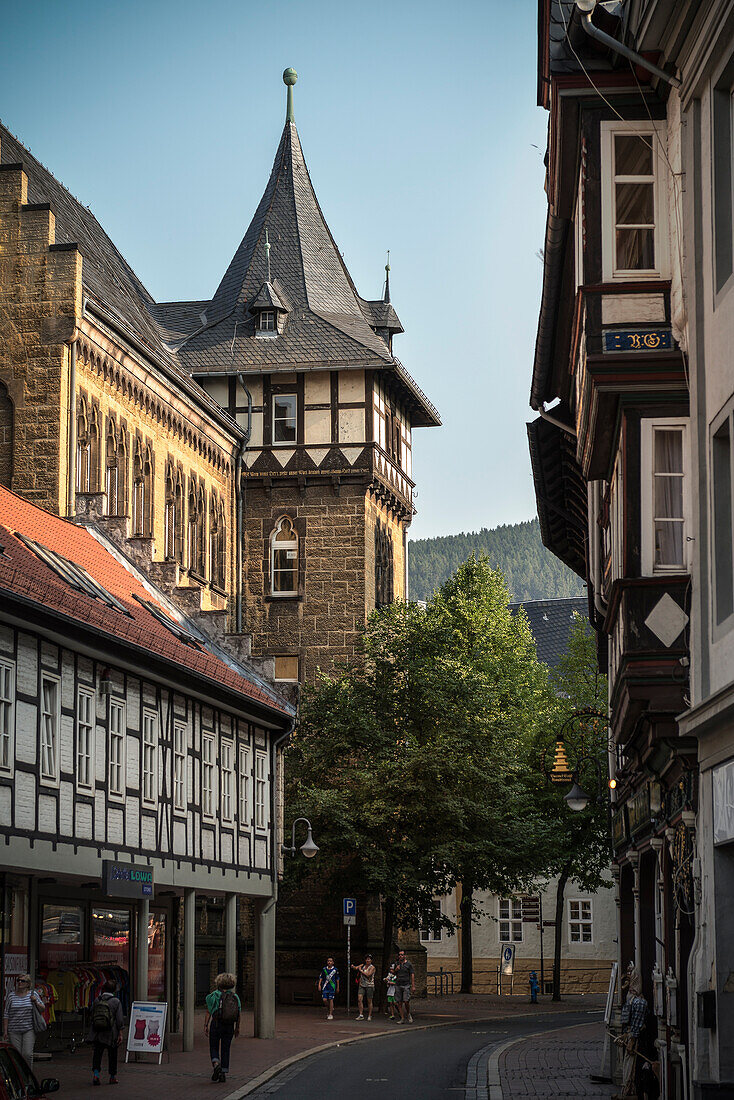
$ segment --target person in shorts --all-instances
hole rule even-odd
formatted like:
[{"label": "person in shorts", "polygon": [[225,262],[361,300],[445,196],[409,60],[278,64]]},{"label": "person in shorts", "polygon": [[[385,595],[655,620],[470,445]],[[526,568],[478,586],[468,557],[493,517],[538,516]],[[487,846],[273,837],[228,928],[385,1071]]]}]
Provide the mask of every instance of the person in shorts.
[{"label": "person in shorts", "polygon": [[387,976],[383,979],[387,984],[387,989],[386,993],[387,1001],[387,1012],[390,1020],[394,1022],[397,1018],[395,1012],[395,973],[397,964],[394,962],[390,964]]},{"label": "person in shorts", "polygon": [[395,976],[395,1000],[400,1017],[399,1023],[413,1022],[413,1018],[410,1012],[410,998],[415,992],[415,973],[413,965],[408,959],[404,950],[399,950]]},{"label": "person in shorts", "polygon": [[318,982],[318,988],[321,994],[324,1005],[327,1010],[327,1020],[333,1020],[333,1012],[334,1000],[339,991],[339,973],[334,963],[334,959],[331,956],[327,958],[326,964],[322,970]]},{"label": "person in shorts", "polygon": [[352,969],[359,972],[358,1001],[358,1013],[357,1020],[364,1020],[364,1002],[367,1001],[367,1020],[371,1022],[375,983],[375,968],[373,964],[371,954],[366,954],[363,964],[352,964]]}]

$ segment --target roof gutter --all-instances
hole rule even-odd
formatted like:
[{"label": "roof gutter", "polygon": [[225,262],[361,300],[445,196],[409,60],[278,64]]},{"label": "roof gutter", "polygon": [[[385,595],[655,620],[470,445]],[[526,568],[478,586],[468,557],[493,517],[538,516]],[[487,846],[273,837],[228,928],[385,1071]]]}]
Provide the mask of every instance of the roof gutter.
[{"label": "roof gutter", "polygon": [[583,10],[579,4],[583,17],[580,23],[587,34],[594,39],[613,51],[650,72],[668,84],[674,87],[680,87],[682,82],[679,78],[672,76],[611,36],[594,25],[592,17],[596,4],[594,0],[590,10]]},{"label": "roof gutter", "polygon": [[556,326],[557,305],[560,294],[565,250],[570,223],[568,219],[557,216],[549,207],[548,211],[544,252],[544,265],[541,304],[536,341],[530,403],[535,412],[543,409],[544,401],[560,395],[547,393],[548,377],[550,373]]}]

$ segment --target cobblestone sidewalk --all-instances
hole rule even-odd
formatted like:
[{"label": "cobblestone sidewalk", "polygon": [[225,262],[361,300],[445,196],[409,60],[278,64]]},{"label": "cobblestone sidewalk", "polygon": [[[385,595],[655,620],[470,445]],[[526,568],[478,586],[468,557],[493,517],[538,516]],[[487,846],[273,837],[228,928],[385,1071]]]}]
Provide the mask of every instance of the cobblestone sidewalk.
[{"label": "cobblestone sidewalk", "polygon": [[589,1076],[600,1072],[604,1034],[602,1024],[598,1022],[565,1029],[545,1036],[537,1036],[511,1045],[499,1056],[499,1068],[503,1099],[566,1097],[577,1098],[609,1098],[617,1091],[613,1085],[593,1082]]}]

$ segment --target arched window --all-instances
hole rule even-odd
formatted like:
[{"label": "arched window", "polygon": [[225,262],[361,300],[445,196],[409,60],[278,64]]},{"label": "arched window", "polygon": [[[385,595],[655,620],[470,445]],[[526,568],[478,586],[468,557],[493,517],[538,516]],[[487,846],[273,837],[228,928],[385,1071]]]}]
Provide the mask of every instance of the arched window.
[{"label": "arched window", "polygon": [[89,473],[88,477],[89,487],[88,491],[94,493],[99,492],[100,488],[99,481],[100,459],[101,431],[100,411],[98,406],[93,403],[90,410],[89,439]]},{"label": "arched window", "polygon": [[76,492],[81,493],[90,493],[91,457],[91,442],[90,421],[87,402],[84,396],[80,395],[78,399],[77,410],[77,449]]},{"label": "arched window", "polygon": [[298,536],[289,517],[284,516],[278,522],[271,536],[271,594],[275,596],[290,596],[298,594],[299,561],[298,544]]},{"label": "arched window", "polygon": [[205,575],[205,542],[206,520],[206,502],[203,486],[192,475],[189,485],[188,508],[188,569],[203,579]]},{"label": "arched window", "polygon": [[175,487],[175,469],[170,459],[166,463],[165,480],[164,540],[164,556],[166,560],[175,560],[175,553],[176,510]]},{"label": "arched window", "polygon": [[153,460],[150,444],[144,445],[142,440],[138,437],[135,441],[135,445],[133,461],[133,534],[137,536],[150,537],[152,533]]},{"label": "arched window", "polygon": [[221,590],[226,588],[226,552],[224,506],[222,500],[216,494],[212,494],[210,504],[210,530],[209,545],[210,567],[210,583]]},{"label": "arched window", "polygon": [[14,423],[14,407],[6,386],[0,383],[0,484],[11,489],[13,467]]},{"label": "arched window", "polygon": [[107,507],[107,516],[122,516],[126,514],[127,500],[127,458],[126,435],[123,425],[118,430],[114,417],[110,416],[107,420],[105,450],[105,488]]},{"label": "arched window", "polygon": [[386,607],[394,601],[394,584],[393,551],[392,540],[388,529],[378,519],[375,529],[375,604],[377,608]]}]

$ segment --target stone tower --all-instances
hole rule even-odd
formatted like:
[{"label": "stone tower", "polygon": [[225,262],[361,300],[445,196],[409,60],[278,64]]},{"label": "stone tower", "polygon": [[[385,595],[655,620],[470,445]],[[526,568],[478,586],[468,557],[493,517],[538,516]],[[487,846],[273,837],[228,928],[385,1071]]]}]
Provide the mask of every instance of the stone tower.
[{"label": "stone tower", "polygon": [[440,424],[437,412],[393,354],[393,338],[403,330],[389,297],[389,266],[382,300],[368,301],[359,296],[320,209],[305,162],[293,115],[294,69],[283,73],[288,89],[288,115],[266,189],[248,229],[210,302],[163,303],[150,307],[184,367],[245,431],[246,443],[239,460],[244,479],[242,536],[237,555],[242,565],[242,619],[252,638],[252,656],[273,659],[277,681],[306,682],[354,654],[366,616],[374,607],[406,597],[406,536],[413,512],[412,428]]}]

